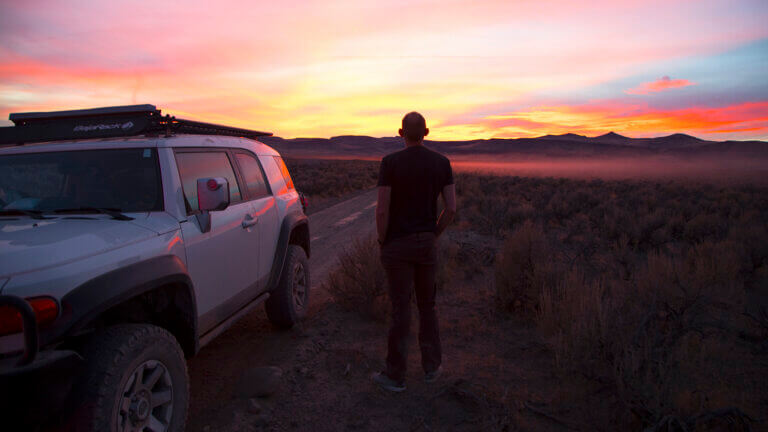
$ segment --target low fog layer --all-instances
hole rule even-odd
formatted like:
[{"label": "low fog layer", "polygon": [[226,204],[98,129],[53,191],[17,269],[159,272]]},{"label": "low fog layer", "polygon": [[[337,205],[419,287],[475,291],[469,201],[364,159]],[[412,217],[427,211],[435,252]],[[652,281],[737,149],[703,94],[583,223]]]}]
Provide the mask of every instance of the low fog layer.
[{"label": "low fog layer", "polygon": [[755,182],[768,183],[768,159],[748,159],[697,158],[688,160],[665,157],[634,157],[632,158],[610,158],[606,159],[580,158],[527,159],[520,161],[495,162],[478,160],[454,160],[453,164],[455,171],[466,172],[481,172],[505,175],[618,179],[634,179],[641,178],[658,179],[725,180],[741,182]]}]

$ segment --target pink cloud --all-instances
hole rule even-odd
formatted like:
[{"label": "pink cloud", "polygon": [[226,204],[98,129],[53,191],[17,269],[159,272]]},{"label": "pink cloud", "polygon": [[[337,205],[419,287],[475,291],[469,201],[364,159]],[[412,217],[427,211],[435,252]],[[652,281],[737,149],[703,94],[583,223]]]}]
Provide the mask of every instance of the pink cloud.
[{"label": "pink cloud", "polygon": [[643,95],[651,93],[659,92],[675,88],[680,88],[696,84],[686,79],[672,79],[668,76],[665,76],[655,81],[643,83],[637,87],[625,90],[626,94]]}]

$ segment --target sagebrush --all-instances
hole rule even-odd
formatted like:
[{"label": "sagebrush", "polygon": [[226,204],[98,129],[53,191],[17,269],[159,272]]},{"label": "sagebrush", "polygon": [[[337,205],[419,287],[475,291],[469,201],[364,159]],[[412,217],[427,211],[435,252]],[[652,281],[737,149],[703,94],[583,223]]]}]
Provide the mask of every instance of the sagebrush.
[{"label": "sagebrush", "polygon": [[609,384],[627,408],[615,421],[636,426],[697,430],[724,423],[746,425],[768,406],[768,397],[761,386],[768,366],[766,351],[768,304],[768,189],[747,185],[715,186],[695,183],[553,179],[461,175],[457,177],[460,201],[459,217],[468,228],[506,237],[496,264],[496,298],[502,310],[534,317],[543,337],[549,342],[561,370]]},{"label": "sagebrush", "polygon": [[[380,261],[380,247],[375,236],[371,235],[356,240],[346,249],[340,253],[337,261],[324,284],[324,289],[331,293],[335,302],[350,310],[358,312],[362,317],[378,321],[385,321],[388,316],[390,305],[388,296],[386,275]],[[438,291],[444,289],[455,276],[456,246],[440,239],[437,243],[436,283]]]},{"label": "sagebrush", "polygon": [[350,247],[340,253],[337,262],[324,283],[324,287],[333,297],[335,302],[350,310],[357,311],[364,317],[379,321],[385,320],[389,305],[387,294],[386,276],[380,262],[379,246],[374,236],[370,236],[360,239],[356,239]]}]

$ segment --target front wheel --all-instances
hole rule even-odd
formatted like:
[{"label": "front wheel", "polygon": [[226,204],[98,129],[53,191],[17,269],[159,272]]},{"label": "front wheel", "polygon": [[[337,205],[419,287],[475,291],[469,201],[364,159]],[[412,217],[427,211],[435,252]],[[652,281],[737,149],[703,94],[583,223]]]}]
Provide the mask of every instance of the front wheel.
[{"label": "front wheel", "polygon": [[189,394],[187,369],[182,349],[172,335],[160,327],[142,324],[126,324],[106,328],[93,336],[82,352],[88,365],[82,384],[82,403],[77,413],[79,430],[119,432],[184,432],[187,414]]},{"label": "front wheel", "polygon": [[282,328],[290,328],[306,315],[309,300],[310,282],[308,260],[303,248],[295,245],[289,245],[287,251],[283,270],[277,286],[265,303],[265,307],[269,320],[276,326]]}]

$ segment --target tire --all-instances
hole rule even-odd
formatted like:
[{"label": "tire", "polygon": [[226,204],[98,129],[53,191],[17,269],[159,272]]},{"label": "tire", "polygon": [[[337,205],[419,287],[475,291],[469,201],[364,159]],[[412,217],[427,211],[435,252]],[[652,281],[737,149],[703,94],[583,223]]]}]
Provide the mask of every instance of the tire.
[{"label": "tire", "polygon": [[[170,432],[184,432],[189,398],[189,380],[183,352],[175,338],[166,330],[156,326],[141,324],[124,324],[106,328],[93,335],[83,349],[86,367],[79,391],[80,405],[75,413],[77,430],[118,432],[137,431]],[[139,375],[145,384],[137,387]]]},{"label": "tire", "polygon": [[277,286],[265,303],[265,307],[268,318],[277,328],[291,328],[305,316],[309,302],[310,280],[308,260],[302,247],[294,245],[289,245],[280,279]]}]

